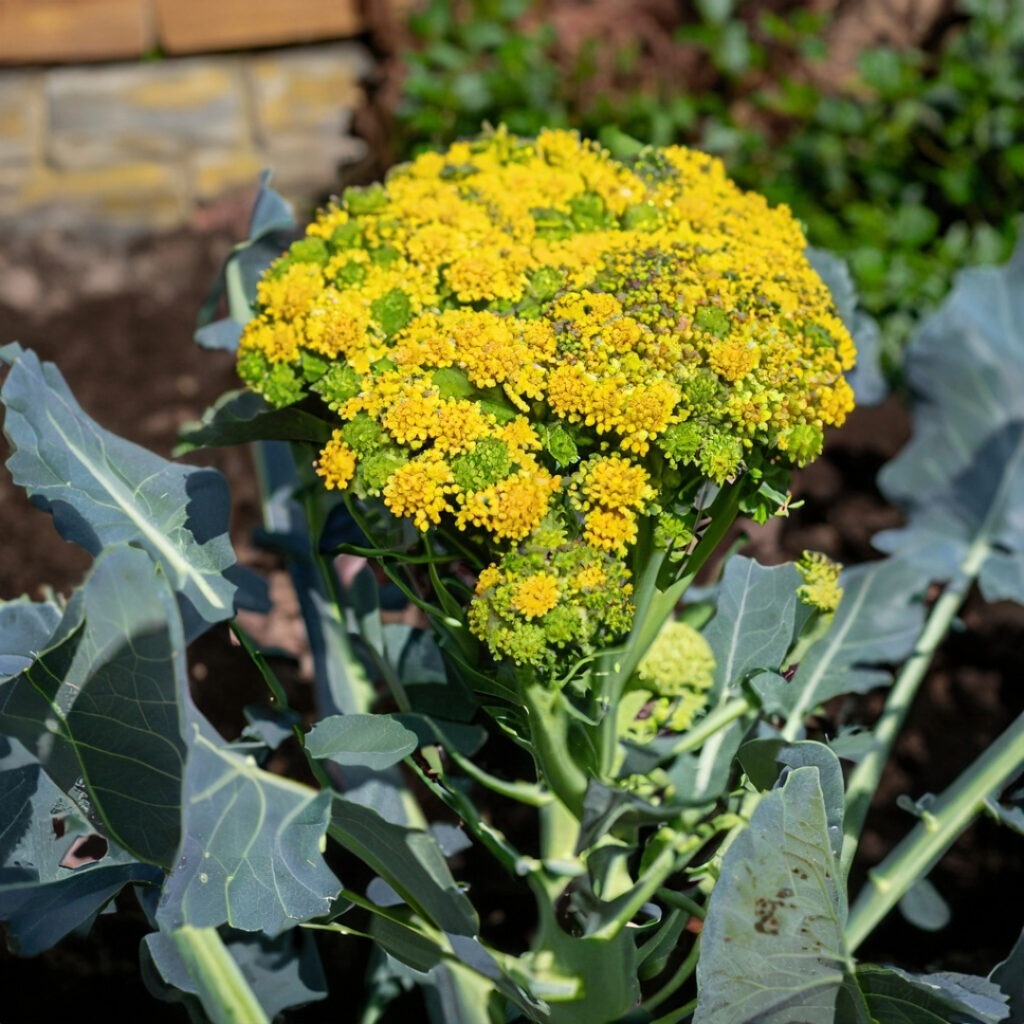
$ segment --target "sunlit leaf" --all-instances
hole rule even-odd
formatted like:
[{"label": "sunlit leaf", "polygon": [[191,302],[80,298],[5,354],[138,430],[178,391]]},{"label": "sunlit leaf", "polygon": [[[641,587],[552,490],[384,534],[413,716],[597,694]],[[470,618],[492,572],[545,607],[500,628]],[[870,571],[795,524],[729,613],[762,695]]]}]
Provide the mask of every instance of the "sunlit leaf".
[{"label": "sunlit leaf", "polygon": [[790,564],[768,568],[744,556],[734,556],[727,562],[722,581],[717,590],[717,612],[702,634],[711,646],[716,658],[716,688],[718,692],[727,687],[736,688],[741,681],[756,669],[778,669],[792,642],[798,589],[802,581],[794,566]]},{"label": "sunlit leaf", "polygon": [[847,907],[838,862],[829,840],[828,819],[817,768],[803,767],[792,771],[781,788],[763,797],[748,826],[728,848],[711,898],[702,937],[702,952],[697,971],[699,997],[694,1024],[733,1024],[740,1020],[771,1024],[834,1024],[839,991],[848,983],[849,964],[843,936]]},{"label": "sunlit leaf", "polygon": [[922,587],[920,573],[911,565],[898,558],[859,565],[844,571],[839,579],[844,593],[830,630],[806,653],[790,681],[764,673],[752,681],[768,711],[787,715],[797,710],[806,712],[834,696],[852,692],[863,692],[890,681],[890,673],[872,666],[900,661],[912,651],[924,621],[923,609],[917,598]]},{"label": "sunlit leaf", "polygon": [[262,931],[273,937],[292,925],[327,913],[341,886],[324,862],[321,850],[330,810],[330,793],[316,791],[258,768],[254,760],[223,748],[194,725],[186,768],[182,848],[166,885],[156,919],[168,931],[187,925],[199,928],[228,924],[244,931]]},{"label": "sunlit leaf", "polygon": [[144,549],[161,566],[172,586],[207,623],[219,622],[232,616],[235,586],[223,573],[236,563],[228,535],[230,497],[225,479],[217,471],[177,465],[103,429],[81,409],[55,365],[41,363],[35,354],[14,344],[0,348],[0,361],[12,365],[0,395],[7,411],[3,427],[14,451],[7,463],[16,484],[25,487],[33,503],[51,513],[59,534],[95,555],[117,543],[132,543]]},{"label": "sunlit leaf", "polygon": [[24,596],[15,600],[0,602],[0,681],[11,677],[29,666],[48,641],[61,617],[61,608],[53,601],[34,602]]},{"label": "sunlit leaf", "polygon": [[348,714],[331,716],[318,722],[306,736],[306,749],[314,757],[328,759],[342,766],[361,765],[374,770],[382,770],[400,762],[417,748],[419,742],[416,735],[389,715]]}]

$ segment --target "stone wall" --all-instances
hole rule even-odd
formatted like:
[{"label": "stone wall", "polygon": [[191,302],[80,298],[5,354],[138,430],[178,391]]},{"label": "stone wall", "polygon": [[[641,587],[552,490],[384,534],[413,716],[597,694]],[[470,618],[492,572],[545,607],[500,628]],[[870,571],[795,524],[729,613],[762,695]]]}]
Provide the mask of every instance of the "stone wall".
[{"label": "stone wall", "polygon": [[341,42],[249,53],[60,67],[0,70],[0,231],[22,234],[48,229],[96,228],[114,233],[169,229],[188,224],[205,205],[235,190],[253,190],[261,168],[273,168],[276,188],[301,205],[338,186],[340,168],[363,157],[365,144],[351,133],[352,120],[373,67],[369,53],[359,42]]}]

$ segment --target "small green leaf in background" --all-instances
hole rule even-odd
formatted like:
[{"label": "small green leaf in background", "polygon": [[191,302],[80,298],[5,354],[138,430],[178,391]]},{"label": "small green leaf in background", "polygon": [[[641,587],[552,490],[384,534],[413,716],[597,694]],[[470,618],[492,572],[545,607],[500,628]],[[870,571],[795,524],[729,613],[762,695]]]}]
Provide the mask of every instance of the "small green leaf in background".
[{"label": "small green leaf in background", "polygon": [[317,723],[306,737],[306,749],[313,757],[328,759],[341,766],[360,765],[379,771],[398,763],[415,750],[419,744],[416,734],[387,714],[347,714],[331,716]]},{"label": "small green leaf in background", "polygon": [[927,878],[920,878],[906,893],[899,902],[898,907],[902,915],[908,922],[925,931],[939,931],[951,921],[951,912],[949,906],[935,887]]}]

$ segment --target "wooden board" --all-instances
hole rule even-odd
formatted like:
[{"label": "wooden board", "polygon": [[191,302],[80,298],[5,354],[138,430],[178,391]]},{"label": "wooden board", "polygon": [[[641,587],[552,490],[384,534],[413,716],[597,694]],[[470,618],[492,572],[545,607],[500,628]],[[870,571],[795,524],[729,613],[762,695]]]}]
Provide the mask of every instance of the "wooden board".
[{"label": "wooden board", "polygon": [[154,46],[155,40],[150,36],[149,0],[0,0],[0,63],[60,62],[137,56]]},{"label": "wooden board", "polygon": [[351,36],[361,31],[363,27],[357,0],[155,0],[157,26],[161,47],[169,53],[185,53],[281,44]]}]

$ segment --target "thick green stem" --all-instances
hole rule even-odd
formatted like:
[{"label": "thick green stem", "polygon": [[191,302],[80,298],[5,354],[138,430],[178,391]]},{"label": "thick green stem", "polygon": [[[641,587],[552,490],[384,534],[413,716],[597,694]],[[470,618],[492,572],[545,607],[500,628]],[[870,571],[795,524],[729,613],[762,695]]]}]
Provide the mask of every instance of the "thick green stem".
[{"label": "thick green stem", "polygon": [[748,698],[742,696],[727,700],[710,712],[683,735],[671,751],[671,757],[697,749],[707,740],[732,722],[753,710],[755,706]]},{"label": "thick green stem", "polygon": [[524,681],[521,688],[524,705],[527,711],[532,747],[543,780],[577,819],[581,818],[588,777],[577,763],[569,747],[568,738],[569,719],[564,707],[565,698],[562,693],[536,681]]},{"label": "thick green stem", "polygon": [[225,946],[216,928],[197,928],[186,926],[168,933],[184,962],[189,975],[195,983],[198,996],[212,1024],[269,1024],[269,1019],[247,983],[238,965]]},{"label": "thick green stem", "polygon": [[979,537],[969,548],[962,564],[960,576],[949,584],[933,607],[911,658],[905,663],[889,693],[882,713],[874,728],[871,746],[851,774],[847,788],[841,863],[844,873],[848,875],[867,813],[890,753],[936,650],[946,635],[973,582],[990,550],[987,540]]},{"label": "thick green stem", "polygon": [[982,809],[986,798],[1006,785],[1024,766],[1024,712],[1010,726],[934,803],[927,818],[921,821],[892,851],[880,866],[869,873],[869,879],[854,903],[845,930],[846,942],[851,953],[856,949],[915,882],[926,875],[946,850]]},{"label": "thick green stem", "polygon": [[609,776],[614,768],[617,743],[617,706],[627,682],[655,638],[707,560],[718,547],[738,515],[741,486],[737,483],[723,486],[708,509],[709,522],[696,545],[681,563],[679,576],[663,590],[658,587],[665,570],[668,553],[655,549],[653,541],[653,522],[643,519],[634,561],[634,626],[620,654],[608,657],[597,677],[600,681],[600,702],[604,717],[597,731],[602,773]]}]

